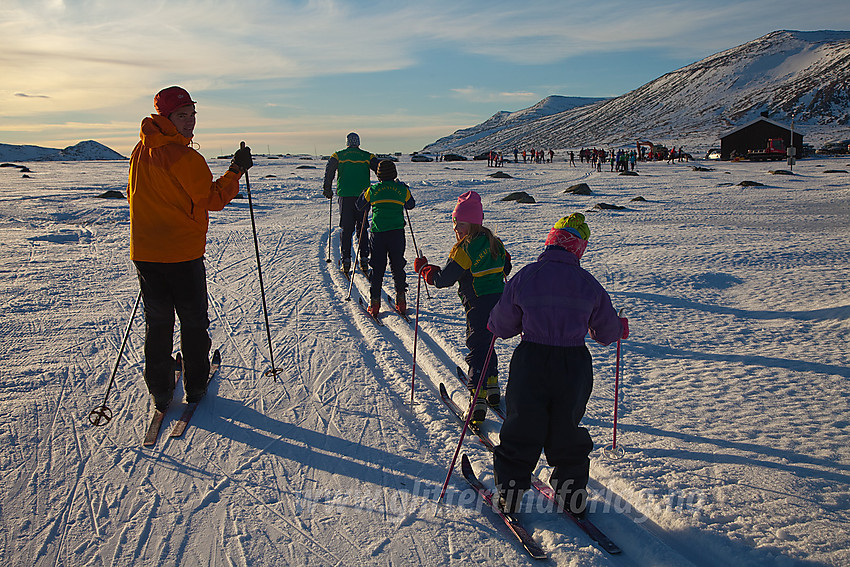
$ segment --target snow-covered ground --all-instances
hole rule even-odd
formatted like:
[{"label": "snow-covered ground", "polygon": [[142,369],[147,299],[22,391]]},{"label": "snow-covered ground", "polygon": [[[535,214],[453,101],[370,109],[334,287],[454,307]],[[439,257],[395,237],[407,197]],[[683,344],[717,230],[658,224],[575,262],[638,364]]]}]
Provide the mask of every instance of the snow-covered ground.
[{"label": "snow-covered ground", "polygon": [[[422,291],[414,395],[410,405],[414,329],[393,313],[382,315],[387,327],[378,328],[356,305],[367,284],[359,274],[349,302],[347,282],[335,269],[336,245],[328,265],[328,201],[319,194],[324,161],[258,158],[250,178],[278,380],[264,375],[270,364],[247,199],[239,200],[213,215],[206,258],[212,337],[224,362],[184,439],[167,438],[183,400],[173,404],[155,449],[140,446],[152,406],[143,383],[143,316],[136,314],[108,401],[115,417],[103,428],[89,425],[88,413],[101,405],[139,287],[128,254],[127,201],[94,198],[108,189],[126,191],[126,162],[29,163],[29,179],[14,168],[0,168],[0,444],[0,558],[11,565],[444,565],[533,563],[455,473],[445,503],[435,516],[435,502],[461,431],[435,393],[441,380],[464,401],[453,371],[464,355],[462,310],[455,289]],[[801,160],[790,175],[771,175],[786,165],[702,162],[713,171],[694,171],[688,163],[639,164],[639,177],[554,165],[504,165],[513,179],[492,179],[484,162],[398,164],[419,205],[409,214],[418,245],[432,262],[443,264],[453,240],[449,216],[458,195],[473,188],[484,196],[485,222],[501,235],[518,268],[536,258],[549,227],[561,216],[602,202],[625,206],[625,210],[588,212],[592,234],[583,265],[596,275],[630,319],[632,336],[622,344],[622,391],[618,441],[626,450],[622,460],[610,460],[601,453],[612,437],[615,348],[591,344],[597,381],[585,421],[595,439],[593,519],[626,551],[620,558],[606,555],[534,493],[527,493],[525,522],[557,565],[845,565],[850,563],[850,359],[847,336],[850,331],[850,158]],[[484,482],[492,483],[489,454],[473,435],[463,445]],[[503,378],[516,340],[497,343]],[[518,190],[530,192],[537,204],[502,202],[501,197]],[[582,180],[591,186],[593,196],[565,195],[564,189]],[[416,278],[411,269],[409,305],[415,308]],[[498,422],[488,421],[486,428],[497,438]],[[218,175],[228,162],[210,162]],[[408,233],[408,261],[415,256]],[[539,476],[549,479],[543,458]],[[746,179],[764,186],[740,186]]]}]

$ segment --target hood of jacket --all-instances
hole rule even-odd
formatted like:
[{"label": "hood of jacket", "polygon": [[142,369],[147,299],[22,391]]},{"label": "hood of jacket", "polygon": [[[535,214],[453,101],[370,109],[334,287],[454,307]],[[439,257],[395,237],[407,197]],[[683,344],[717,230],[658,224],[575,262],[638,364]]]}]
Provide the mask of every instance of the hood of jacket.
[{"label": "hood of jacket", "polygon": [[148,148],[156,148],[164,146],[168,144],[179,144],[184,146],[188,146],[191,140],[178,132],[174,124],[166,117],[154,114],[149,117],[144,118],[141,124],[140,134],[140,138],[143,145]]}]

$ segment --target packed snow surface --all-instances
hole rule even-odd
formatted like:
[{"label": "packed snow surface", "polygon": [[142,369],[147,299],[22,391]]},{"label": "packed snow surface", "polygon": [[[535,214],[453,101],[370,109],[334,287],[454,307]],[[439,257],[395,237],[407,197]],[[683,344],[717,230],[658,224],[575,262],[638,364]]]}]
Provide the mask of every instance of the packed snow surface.
[{"label": "packed snow surface", "polygon": [[[125,200],[95,198],[108,190],[126,192],[127,162],[47,162],[32,164],[28,179],[14,167],[0,169],[0,274],[2,339],[0,377],[0,559],[10,565],[529,565],[533,562],[455,472],[442,507],[434,506],[461,431],[436,394],[442,381],[463,405],[467,402],[453,369],[465,356],[463,311],[455,290],[419,289],[410,265],[408,305],[420,314],[413,376],[414,327],[388,311],[382,329],[364,315],[356,300],[369,292],[363,275],[355,275],[353,290],[336,268],[338,230],[334,225],[329,252],[329,202],[321,196],[322,161],[257,158],[250,185],[277,378],[265,375],[270,365],[248,199],[240,199],[212,216],[206,257],[211,335],[224,360],[183,439],[167,438],[183,406],[181,383],[155,448],[140,445],[153,407],[142,380],[144,323],[141,311],[130,321],[139,286],[128,253],[128,208]],[[703,162],[710,171],[694,171],[692,163],[639,163],[637,177],[567,165],[562,152],[551,165],[504,164],[510,179],[494,179],[484,162],[398,164],[400,178],[409,184],[418,206],[409,213],[416,244],[431,262],[444,264],[453,241],[450,214],[459,194],[472,189],[483,195],[486,223],[502,237],[517,269],[535,259],[551,224],[572,211],[586,211],[592,237],[582,265],[597,277],[630,320],[631,336],[622,342],[618,442],[626,454],[616,461],[602,455],[612,440],[616,349],[588,342],[594,358],[595,388],[584,422],[594,436],[592,518],[625,550],[621,557],[608,556],[532,491],[526,495],[524,521],[556,565],[847,565],[850,561],[850,351],[847,340],[850,329],[850,158],[800,160],[789,175],[770,174],[777,164]],[[471,434],[462,445],[485,484],[493,484],[489,453]],[[105,404],[114,414],[107,426],[94,427],[87,416],[102,404],[116,362],[115,383]],[[496,342],[503,385],[516,339]],[[532,194],[535,204],[500,201],[514,190]],[[565,189],[582,181],[592,188],[590,197],[566,194]],[[499,422],[489,417],[484,429],[497,440]],[[601,202],[623,206],[621,210],[593,210]],[[215,175],[225,172],[227,161],[212,161]],[[538,475],[547,481],[549,468],[542,457]],[[407,262],[416,256],[409,231]],[[129,322],[128,342],[119,360],[119,350]]]}]

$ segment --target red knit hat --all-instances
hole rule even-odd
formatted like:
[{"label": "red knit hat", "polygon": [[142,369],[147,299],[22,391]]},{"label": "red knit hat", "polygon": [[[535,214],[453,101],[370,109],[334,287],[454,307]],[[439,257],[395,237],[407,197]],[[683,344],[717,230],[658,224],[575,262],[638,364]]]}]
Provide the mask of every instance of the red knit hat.
[{"label": "red knit hat", "polygon": [[154,98],[154,106],[158,114],[167,117],[174,111],[183,106],[191,104],[195,104],[188,92],[184,89],[178,86],[174,86],[161,90]]},{"label": "red knit hat", "polygon": [[457,221],[479,225],[483,225],[483,210],[480,195],[473,191],[469,191],[459,196],[457,204],[451,216]]}]

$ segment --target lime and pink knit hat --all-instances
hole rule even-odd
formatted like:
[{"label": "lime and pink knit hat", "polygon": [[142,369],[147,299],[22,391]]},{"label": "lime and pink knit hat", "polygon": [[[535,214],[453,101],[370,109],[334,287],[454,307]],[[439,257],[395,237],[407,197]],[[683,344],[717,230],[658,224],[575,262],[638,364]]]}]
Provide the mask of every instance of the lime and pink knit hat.
[{"label": "lime and pink knit hat", "polygon": [[545,242],[546,246],[558,246],[574,254],[580,259],[585,252],[590,234],[589,228],[585,221],[584,215],[580,213],[574,213],[566,217],[561,218],[553,227],[548,234]]}]

